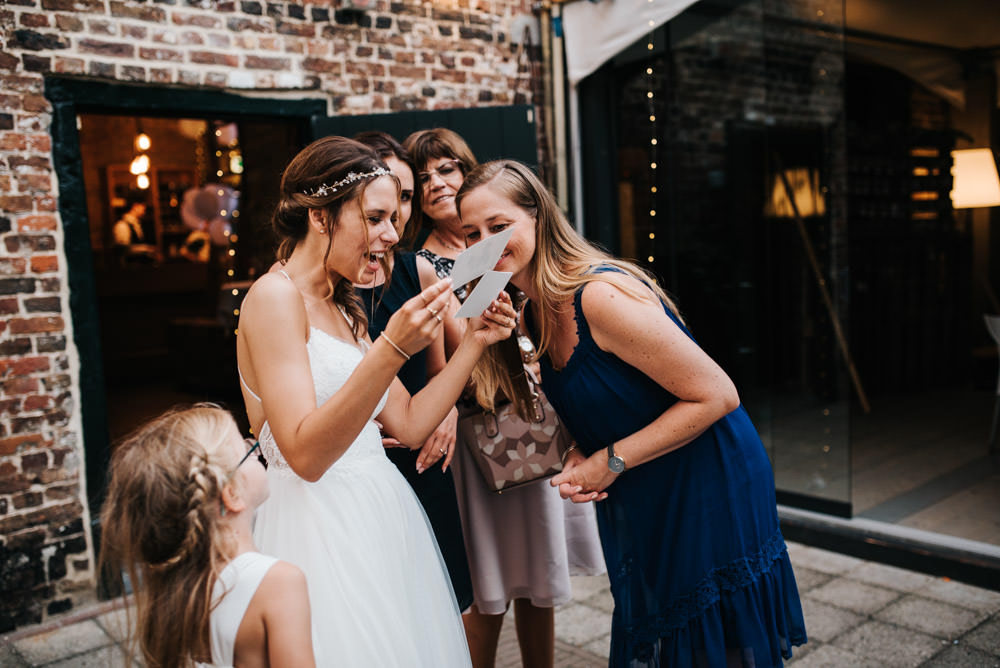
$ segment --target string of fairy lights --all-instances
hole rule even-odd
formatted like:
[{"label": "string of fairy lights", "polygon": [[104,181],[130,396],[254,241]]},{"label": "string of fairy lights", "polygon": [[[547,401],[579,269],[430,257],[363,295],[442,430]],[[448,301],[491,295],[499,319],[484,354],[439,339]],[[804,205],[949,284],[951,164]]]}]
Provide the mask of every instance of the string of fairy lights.
[{"label": "string of fairy lights", "polygon": [[[652,52],[654,48],[654,34],[655,22],[651,18],[648,22],[650,30],[647,39],[647,49],[650,53],[649,64],[645,70],[646,78],[646,98],[649,122],[650,138],[649,152],[650,160],[650,188],[649,199],[650,207],[649,212],[650,220],[648,237],[649,241],[649,253],[647,260],[651,265],[655,260],[655,223],[657,212],[657,185],[658,153],[657,122],[655,104],[655,74],[653,66]],[[650,4],[654,0],[649,0]]]}]

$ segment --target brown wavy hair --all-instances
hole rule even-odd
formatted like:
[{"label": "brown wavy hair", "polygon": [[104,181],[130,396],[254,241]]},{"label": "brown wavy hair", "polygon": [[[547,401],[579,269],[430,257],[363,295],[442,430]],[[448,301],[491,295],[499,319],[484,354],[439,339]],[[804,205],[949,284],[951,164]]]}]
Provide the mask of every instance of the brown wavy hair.
[{"label": "brown wavy hair", "polygon": [[[280,198],[272,217],[272,227],[280,241],[276,258],[283,264],[287,261],[297,244],[304,239],[308,230],[309,210],[314,209],[324,210],[327,229],[327,245],[324,264],[332,248],[334,232],[339,223],[339,218],[346,204],[354,202],[361,211],[363,194],[373,178],[362,178],[338,187],[336,191],[316,195],[316,190],[324,185],[330,186],[345,179],[351,173],[368,173],[379,167],[388,169],[372,148],[352,139],[336,136],[330,136],[314,141],[296,155],[286,168],[281,179]],[[335,285],[329,278],[329,298],[349,315],[354,338],[359,341],[367,332],[367,317],[350,279],[342,277]],[[399,180],[392,174],[398,197]]]},{"label": "brown wavy hair", "polygon": [[418,171],[423,171],[432,160],[444,158],[458,160],[463,176],[479,165],[474,154],[465,141],[458,133],[446,128],[433,128],[414,132],[404,140],[403,146],[411,158],[410,163],[414,170],[415,183],[413,208],[411,216],[411,224],[407,225],[406,235],[400,244],[407,248],[412,248],[421,230],[432,230],[435,222],[424,214],[422,208],[422,189],[419,183]]},{"label": "brown wavy hair", "polygon": [[235,422],[228,412],[214,405],[202,404],[186,409],[174,409],[139,428],[116,447],[112,459],[108,495],[102,511],[101,571],[119,578],[124,570],[135,590],[136,614],[135,635],[129,634],[130,650],[137,642],[145,664],[151,668],[188,668],[196,661],[211,662],[210,627],[213,588],[223,564],[236,548],[216,526],[222,510],[222,489],[237,460],[225,445],[235,430]]},{"label": "brown wavy hair", "polygon": [[[551,345],[560,309],[571,303],[576,292],[590,281],[604,281],[612,284],[636,299],[647,299],[650,291],[679,317],[678,311],[673,301],[657,283],[654,276],[634,263],[615,258],[578,234],[565,217],[553,196],[529,167],[515,160],[496,160],[481,165],[470,171],[456,196],[456,206],[461,217],[461,203],[469,193],[480,187],[488,187],[528,213],[535,221],[535,253],[530,264],[530,279],[535,296],[537,346],[533,361],[545,354]],[[498,389],[507,396],[521,398],[523,391],[510,380],[520,372],[504,363],[495,346],[490,346],[482,355],[473,374],[477,399],[482,406],[490,408]],[[590,269],[599,265],[615,267],[618,271],[594,273]],[[643,283],[649,290],[637,287],[630,277]]]}]

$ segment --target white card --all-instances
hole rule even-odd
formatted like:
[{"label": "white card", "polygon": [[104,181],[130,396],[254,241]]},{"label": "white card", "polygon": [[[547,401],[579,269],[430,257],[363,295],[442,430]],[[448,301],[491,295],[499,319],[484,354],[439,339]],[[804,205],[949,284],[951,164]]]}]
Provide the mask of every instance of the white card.
[{"label": "white card", "polygon": [[459,318],[467,318],[481,315],[491,303],[497,297],[507,284],[513,272],[503,272],[487,271],[457,312],[454,317]]},{"label": "white card", "polygon": [[502,232],[477,243],[464,250],[456,259],[451,274],[453,290],[457,290],[473,280],[493,270],[513,232],[512,226]]}]

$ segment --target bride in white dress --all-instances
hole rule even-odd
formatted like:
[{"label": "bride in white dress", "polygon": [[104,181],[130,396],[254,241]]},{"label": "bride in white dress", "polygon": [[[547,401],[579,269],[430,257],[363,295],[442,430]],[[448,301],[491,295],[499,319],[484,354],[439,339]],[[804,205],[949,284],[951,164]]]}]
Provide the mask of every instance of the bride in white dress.
[{"label": "bride in white dress", "polygon": [[505,295],[493,303],[481,317],[472,319],[462,345],[442,372],[412,398],[394,375],[405,360],[435,339],[449,295],[449,280],[442,280],[402,306],[373,344],[367,339],[364,313],[350,286],[371,280],[381,255],[398,241],[393,223],[398,205],[398,182],[369,148],[346,138],[326,137],[305,148],[286,168],[273,224],[281,243],[277,254],[283,268],[260,277],[248,293],[241,308],[237,353],[248,417],[269,462],[270,499],[259,508],[253,536],[261,552],[295,563],[306,573],[312,611],[313,641],[317,665],[362,668],[404,666],[450,667],[471,665],[462,624],[449,580],[427,520],[409,485],[385,455],[377,418],[387,433],[403,443],[422,443],[452,408],[483,348],[510,335],[516,315]]}]

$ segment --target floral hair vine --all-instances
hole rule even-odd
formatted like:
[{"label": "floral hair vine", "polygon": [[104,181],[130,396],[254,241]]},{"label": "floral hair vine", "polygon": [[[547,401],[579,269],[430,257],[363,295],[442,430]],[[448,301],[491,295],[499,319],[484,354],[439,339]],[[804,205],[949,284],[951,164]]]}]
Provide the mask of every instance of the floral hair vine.
[{"label": "floral hair vine", "polygon": [[341,188],[349,184],[362,179],[376,177],[391,174],[391,171],[382,166],[378,166],[368,172],[351,172],[344,178],[330,185],[322,184],[316,188],[311,190],[304,190],[303,194],[313,197],[324,197],[336,192]]}]

